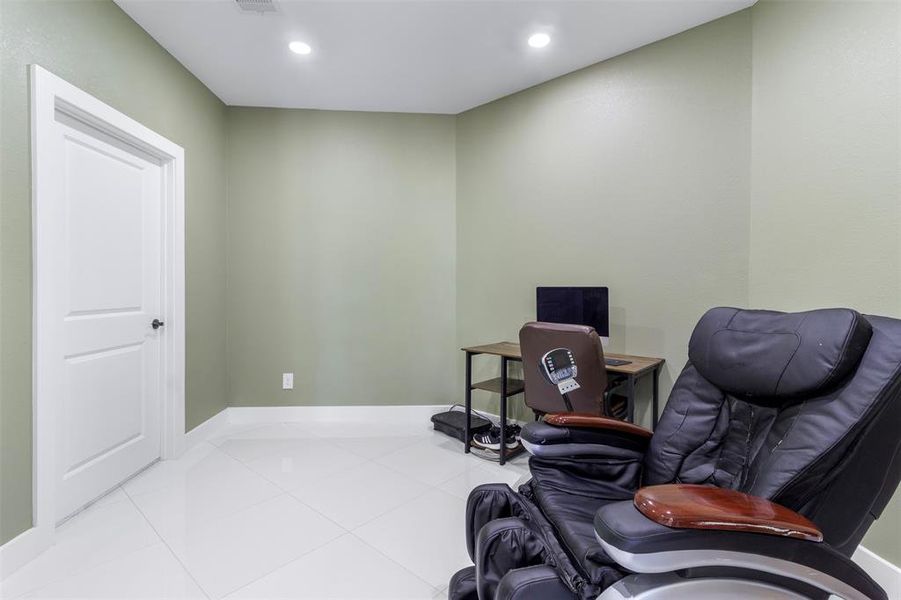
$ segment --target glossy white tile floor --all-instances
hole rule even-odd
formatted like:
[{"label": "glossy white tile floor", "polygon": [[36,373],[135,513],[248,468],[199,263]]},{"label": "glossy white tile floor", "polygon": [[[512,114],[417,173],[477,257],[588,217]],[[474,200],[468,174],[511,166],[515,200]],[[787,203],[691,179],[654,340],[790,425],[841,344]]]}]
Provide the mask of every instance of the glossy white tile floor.
[{"label": "glossy white tile floor", "polygon": [[463,520],[465,499],[471,487],[488,482],[515,483],[528,469],[522,457],[503,467],[463,454],[460,444],[423,426],[415,429],[359,424],[282,423],[260,426],[231,426],[174,461],[158,463],[60,527],[55,546],[0,584],[1,598],[117,598],[363,599],[368,598],[427,599],[444,597],[450,574],[470,563],[465,550]]}]

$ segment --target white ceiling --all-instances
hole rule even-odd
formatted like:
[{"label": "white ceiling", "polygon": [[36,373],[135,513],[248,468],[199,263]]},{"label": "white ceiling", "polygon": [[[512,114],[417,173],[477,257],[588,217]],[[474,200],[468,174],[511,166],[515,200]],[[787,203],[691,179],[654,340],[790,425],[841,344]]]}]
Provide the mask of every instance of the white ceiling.
[{"label": "white ceiling", "polygon": [[[275,0],[278,12],[266,14],[241,12],[233,0],[116,0],[119,6],[228,105],[455,114],[750,6],[757,0],[415,0],[397,1],[369,0]],[[541,50],[529,47],[525,40],[537,30],[551,34],[551,44]],[[310,43],[314,51],[305,57],[291,53],[286,46],[294,39]]]}]

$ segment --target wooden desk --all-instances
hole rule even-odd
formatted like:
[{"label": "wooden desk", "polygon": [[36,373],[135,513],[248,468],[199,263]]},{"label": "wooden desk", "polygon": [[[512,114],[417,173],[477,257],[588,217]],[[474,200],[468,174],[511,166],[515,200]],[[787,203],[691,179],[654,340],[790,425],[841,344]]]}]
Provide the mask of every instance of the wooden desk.
[{"label": "wooden desk", "polygon": [[[467,417],[465,424],[465,452],[470,452],[470,437],[469,424],[471,413],[471,397],[473,388],[500,394],[500,424],[502,440],[499,461],[503,465],[506,460],[506,449],[503,438],[507,420],[507,398],[522,393],[524,389],[524,381],[507,377],[507,366],[510,361],[522,362],[521,350],[518,343],[508,341],[461,348],[466,354],[465,383],[465,409]],[[605,365],[608,373],[625,376],[627,393],[627,421],[634,422],[635,386],[637,379],[651,374],[653,382],[652,405],[652,422],[654,429],[657,423],[659,407],[659,372],[665,361],[661,358],[627,355],[604,352],[605,358],[628,360],[629,364],[616,366],[612,365]],[[472,357],[477,355],[493,355],[501,358],[501,377],[474,383],[472,381]]]}]

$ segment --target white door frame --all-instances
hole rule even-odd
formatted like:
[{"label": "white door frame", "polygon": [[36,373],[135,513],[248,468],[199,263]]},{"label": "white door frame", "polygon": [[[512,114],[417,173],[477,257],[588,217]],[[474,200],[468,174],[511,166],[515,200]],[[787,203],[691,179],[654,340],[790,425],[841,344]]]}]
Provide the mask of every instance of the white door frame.
[{"label": "white door frame", "polygon": [[[31,99],[33,273],[33,527],[22,546],[42,551],[52,542],[55,529],[55,477],[58,395],[51,392],[55,382],[48,376],[46,367],[61,350],[52,336],[48,336],[48,325],[55,316],[53,301],[45,291],[55,275],[46,268],[47,257],[56,253],[61,242],[58,236],[42,227],[51,203],[59,201],[48,192],[54,188],[48,183],[58,175],[53,166],[51,139],[56,110],[157,158],[162,164],[164,202],[163,213],[163,294],[162,317],[166,322],[166,331],[162,339],[162,367],[164,371],[161,454],[163,459],[178,457],[184,447],[185,427],[185,232],[184,209],[184,149],[39,66],[30,65]],[[3,572],[14,570],[15,557],[4,552]]]}]

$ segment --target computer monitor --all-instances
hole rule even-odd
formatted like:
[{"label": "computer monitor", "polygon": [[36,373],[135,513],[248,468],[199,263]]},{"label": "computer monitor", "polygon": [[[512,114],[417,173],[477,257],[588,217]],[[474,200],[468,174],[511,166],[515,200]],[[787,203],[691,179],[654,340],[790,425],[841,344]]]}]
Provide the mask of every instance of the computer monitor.
[{"label": "computer monitor", "polygon": [[605,343],[609,340],[609,318],[608,287],[537,287],[537,320],[544,322],[583,325],[592,326]]}]

